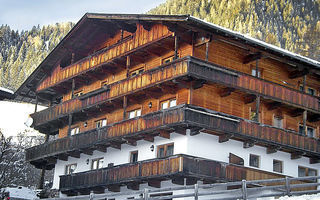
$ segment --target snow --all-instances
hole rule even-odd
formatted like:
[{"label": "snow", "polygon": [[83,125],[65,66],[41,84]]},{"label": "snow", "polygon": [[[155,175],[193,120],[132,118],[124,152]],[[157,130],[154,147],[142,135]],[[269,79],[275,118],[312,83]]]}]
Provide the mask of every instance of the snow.
[{"label": "snow", "polygon": [[[33,130],[25,125],[24,123],[28,120],[30,114],[34,112],[34,107],[36,107],[32,104],[25,103],[21,103],[6,101],[0,101],[0,108],[1,112],[0,117],[0,128],[4,135],[7,136],[16,136],[18,133],[28,129]],[[46,107],[40,106],[38,104],[38,110],[44,109]],[[32,132],[37,133],[37,131],[30,131]]]},{"label": "snow", "polygon": [[297,196],[291,197],[285,196],[286,197],[281,197],[277,200],[319,200],[320,198],[320,194],[315,194],[313,195],[307,195]]},{"label": "snow", "polygon": [[274,51],[276,51],[280,53],[281,54],[292,57],[311,64],[315,65],[315,66],[320,68],[320,62],[306,57],[300,55],[289,51],[271,44],[265,42],[249,36],[226,28],[197,18],[192,16],[188,17],[192,20],[197,21],[206,25],[208,25],[217,30],[223,31],[224,32],[228,34],[232,34],[235,37],[241,38],[250,42],[255,43],[261,46],[263,46]]},{"label": "snow", "polygon": [[37,197],[35,192],[32,190],[28,188],[21,186],[19,186],[15,188],[8,188],[10,187],[5,188],[5,192],[10,192],[10,197],[13,198],[17,198],[30,199],[30,200],[34,199],[38,199],[38,197]]},{"label": "snow", "polygon": [[1,87],[0,86],[0,91],[2,91],[12,94],[14,94],[14,92],[8,89]]}]

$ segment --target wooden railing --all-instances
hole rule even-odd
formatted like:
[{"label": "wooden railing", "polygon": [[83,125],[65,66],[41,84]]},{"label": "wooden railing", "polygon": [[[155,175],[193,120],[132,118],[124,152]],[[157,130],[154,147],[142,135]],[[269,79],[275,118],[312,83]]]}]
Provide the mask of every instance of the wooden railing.
[{"label": "wooden railing", "polygon": [[110,167],[73,174],[60,176],[60,189],[63,193],[69,190],[79,190],[83,188],[87,189],[101,186],[104,187],[108,187],[108,185],[117,185],[124,184],[129,182],[136,181],[135,184],[139,184],[153,179],[156,180],[163,179],[165,177],[175,178],[176,177],[183,177],[187,178],[190,177],[198,179],[216,181],[239,181],[245,179],[255,173],[256,173],[255,177],[251,177],[255,180],[258,178],[264,177],[267,179],[284,177],[281,175],[231,164],[216,161],[197,157],[180,154],[163,158],[159,158],[132,163],[124,164],[112,167]]},{"label": "wooden railing", "polygon": [[130,137],[134,137],[134,134],[151,131],[155,129],[160,128],[164,126],[171,126],[176,123],[180,123],[184,121],[184,110],[180,108],[184,106],[177,106],[177,107],[163,111],[154,112],[137,118],[132,119],[128,119],[117,123],[109,125],[100,129],[95,129],[88,131],[69,137],[62,138],[29,148],[26,152],[26,161],[32,161],[47,157],[54,156],[72,151],[77,150],[88,148],[93,148],[94,145],[104,144],[108,144],[110,140],[118,138],[123,136]]},{"label": "wooden railing", "polygon": [[109,62],[116,58],[124,56],[139,48],[169,37],[172,37],[172,33],[167,28],[163,27],[154,28],[149,31],[140,30],[141,35],[140,33],[134,34],[128,39],[122,41],[100,51],[94,54],[84,58],[77,62],[73,64],[62,69],[58,69],[53,72],[51,76],[47,77],[38,87],[37,90],[38,92],[61,83],[74,77],[100,67],[100,66]]},{"label": "wooden railing", "polygon": [[146,89],[160,83],[174,79],[181,76],[186,75],[187,69],[187,59],[181,59],[181,60],[168,64],[162,66],[152,70],[150,70],[140,75],[133,77],[108,85],[109,90],[100,93],[96,95],[90,96],[86,98],[76,98],[48,108],[39,112],[35,113],[31,115],[34,121],[32,126],[38,126],[45,123],[61,118],[71,113],[81,112],[80,111],[106,102],[140,90]]},{"label": "wooden railing", "polygon": [[157,130],[162,129],[181,127],[186,125],[190,127],[198,127],[202,129],[211,131],[220,134],[231,134],[234,139],[238,139],[242,141],[250,140],[266,146],[271,146],[280,147],[285,150],[291,152],[301,151],[306,153],[305,156],[316,157],[320,157],[320,146],[317,139],[300,135],[295,132],[266,125],[261,124],[210,110],[190,105],[181,105],[168,109],[147,114],[137,118],[125,120],[103,128],[92,130],[69,137],[59,139],[30,148],[26,150],[26,158],[28,161],[41,163],[44,160],[51,157],[57,157],[61,154],[67,154],[72,151],[80,151],[87,148],[94,149],[101,144],[108,145],[114,141],[129,138],[137,140],[142,138],[137,135],[144,134],[155,134]]},{"label": "wooden railing", "polygon": [[[290,105],[303,107],[311,111],[319,113],[319,98],[305,93],[295,89],[256,77],[237,71],[217,65],[216,64],[204,61],[197,58],[192,58],[192,62],[189,65],[188,71],[191,75],[210,81],[224,85],[224,86],[234,88],[251,94],[260,95],[264,98],[273,100]],[[197,67],[190,67],[192,66],[199,66]]]},{"label": "wooden railing", "polygon": [[[229,168],[225,165],[219,162],[185,155],[175,155],[169,157],[161,158],[126,164],[95,170],[68,175],[60,176],[60,190],[64,191],[72,189],[88,188],[92,187],[113,185],[125,183],[131,181],[138,181],[141,183],[151,178],[157,179],[158,178],[180,176],[187,177],[191,175],[195,177],[212,179],[217,180],[226,180],[235,181],[245,177],[245,170],[237,169],[237,167]],[[244,173],[237,173],[242,170]]]},{"label": "wooden railing", "polygon": [[143,74],[120,81],[109,85],[109,90],[104,91],[94,95],[85,96],[80,99],[78,98],[70,100],[31,115],[34,121],[33,125],[36,129],[37,126],[45,124],[57,119],[64,117],[70,113],[75,113],[85,109],[106,103],[117,98],[149,88],[161,83],[185,76],[190,76],[201,79],[220,84],[226,87],[235,88],[250,94],[261,95],[262,97],[293,106],[302,107],[312,112],[320,114],[319,109],[319,100],[318,98],[293,89],[264,80],[242,73],[235,71],[191,57],[186,57],[145,72]]}]

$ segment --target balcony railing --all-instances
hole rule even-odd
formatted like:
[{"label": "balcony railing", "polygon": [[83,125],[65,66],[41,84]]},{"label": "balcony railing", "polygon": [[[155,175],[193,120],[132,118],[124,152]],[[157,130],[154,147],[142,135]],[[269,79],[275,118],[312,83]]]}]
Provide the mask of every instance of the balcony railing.
[{"label": "balcony railing", "polygon": [[70,113],[75,113],[80,112],[85,109],[108,103],[122,96],[132,94],[139,91],[149,89],[159,84],[186,76],[190,76],[196,79],[201,79],[220,84],[226,87],[234,88],[250,94],[261,95],[264,99],[269,99],[289,105],[294,107],[303,108],[320,115],[319,108],[319,100],[318,98],[293,89],[264,80],[242,73],[225,68],[191,57],[186,57],[145,72],[141,75],[129,78],[109,85],[109,90],[102,90],[96,94],[86,95],[80,99],[78,98],[70,100],[33,114],[32,116],[35,128],[40,125],[43,125],[53,120],[56,120],[66,116]]},{"label": "balcony railing", "polygon": [[48,77],[38,86],[37,91],[45,90],[50,87],[55,86],[82,74],[87,73],[87,72],[100,67],[105,64],[117,58],[127,55],[131,53],[139,48],[150,45],[151,43],[155,43],[162,40],[167,38],[172,37],[172,33],[168,29],[162,28],[164,30],[156,29],[152,29],[144,33],[145,35],[144,39],[139,39],[140,35],[139,34],[135,34],[131,37],[111,46],[100,51],[94,54],[84,58],[75,63],[60,70],[59,69],[53,72],[51,76]]},{"label": "balcony railing", "polygon": [[[60,176],[60,191],[64,192],[81,190],[85,189],[90,190],[90,188],[109,188],[108,186],[113,185],[111,186],[126,184],[134,181],[137,186],[140,183],[156,180],[158,181],[179,178],[187,178],[187,183],[194,184],[196,180],[215,181],[237,181],[245,179],[252,180],[252,179],[256,180],[262,177],[265,179],[281,178],[284,176],[258,170],[211,160],[181,154],[168,157],[142,161],[140,162],[126,164],[84,172],[68,175]],[[188,181],[189,177],[192,181]]]},{"label": "balcony railing", "polygon": [[54,168],[54,163],[50,163],[52,158],[57,159],[61,155],[72,156],[72,152],[85,153],[87,149],[94,150],[99,150],[98,146],[112,147],[113,143],[122,145],[121,143],[140,140],[146,137],[153,137],[159,134],[160,130],[162,131],[173,132],[182,128],[193,128],[205,131],[211,134],[217,134],[219,137],[225,135],[237,140],[244,141],[251,141],[255,144],[270,147],[279,147],[281,150],[293,153],[300,152],[304,152],[306,157],[317,158],[320,156],[320,146],[317,139],[300,135],[295,132],[266,125],[261,124],[221,113],[212,111],[207,109],[190,105],[180,105],[172,108],[147,114],[137,118],[125,120],[100,129],[96,129],[82,133],[69,137],[62,138],[27,149],[26,154],[26,159],[35,165],[39,167],[43,165],[50,165]]}]

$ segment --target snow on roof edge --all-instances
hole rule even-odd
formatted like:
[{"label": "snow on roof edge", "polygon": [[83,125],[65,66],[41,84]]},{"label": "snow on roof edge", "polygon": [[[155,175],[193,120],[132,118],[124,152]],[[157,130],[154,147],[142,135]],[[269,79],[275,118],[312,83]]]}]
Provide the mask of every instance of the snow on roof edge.
[{"label": "snow on roof edge", "polygon": [[239,32],[231,30],[227,28],[211,23],[201,19],[197,18],[193,16],[190,16],[189,19],[208,25],[212,27],[221,31],[228,32],[226,33],[232,34],[237,37],[247,40],[248,40],[259,45],[264,46],[272,50],[277,51],[280,53],[285,54],[288,56],[296,58],[304,62],[306,62],[320,68],[320,62],[316,60],[297,54],[289,51],[280,47],[270,44],[258,39],[252,37],[248,35],[243,34]]},{"label": "snow on roof edge", "polygon": [[14,92],[8,89],[1,87],[0,86],[0,91],[2,91],[12,94],[14,94]]}]

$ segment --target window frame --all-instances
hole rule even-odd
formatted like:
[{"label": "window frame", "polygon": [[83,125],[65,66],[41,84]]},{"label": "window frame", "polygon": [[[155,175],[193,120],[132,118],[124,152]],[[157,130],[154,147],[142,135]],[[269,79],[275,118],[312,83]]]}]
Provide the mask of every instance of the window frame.
[{"label": "window frame", "polygon": [[[304,132],[299,131],[302,130],[303,130],[303,124],[299,124],[298,127],[298,133],[299,135],[313,138],[316,138],[316,134],[317,128],[314,128],[316,127],[306,125],[306,127],[304,131]],[[309,134],[308,129],[312,129],[313,131],[313,136],[309,136]]]},{"label": "window frame", "polygon": [[[138,158],[139,154],[138,155],[138,150],[134,151],[131,151],[130,154],[129,162],[131,163],[135,163],[138,162]],[[136,156],[137,157],[134,156],[135,154]],[[135,159],[136,160],[133,159],[134,157]]]},{"label": "window frame", "polygon": [[[275,159],[273,159],[273,172],[282,173],[283,173],[283,161]],[[278,172],[277,169],[275,167],[275,162],[280,164],[279,167],[280,165],[280,169]]]},{"label": "window frame", "polygon": [[[77,168],[77,163],[71,163],[73,164],[69,164],[65,165],[65,175],[69,175],[74,173],[74,172]],[[74,171],[71,172],[71,170],[70,172],[71,166],[75,166]]]},{"label": "window frame", "polygon": [[[257,78],[263,78],[263,69],[262,68],[258,68],[258,76],[256,76],[256,67],[255,65],[251,65],[250,71],[250,75]],[[253,74],[253,70],[255,73],[255,74]]]},{"label": "window frame", "polygon": [[[298,177],[304,177],[302,176],[300,176],[299,170],[302,169],[304,170],[305,174],[304,176],[311,176],[309,174],[309,171],[313,171],[317,174],[315,176],[318,176],[318,170],[316,169],[303,166],[300,166],[299,164],[298,169]],[[313,176],[315,175],[311,175]]]},{"label": "window frame", "polygon": [[[103,168],[103,164],[104,158],[102,157],[100,158],[96,158],[91,160],[91,170],[95,170]],[[94,163],[96,162],[97,164],[95,169],[94,167]],[[102,161],[101,166],[100,165],[100,161]]]},{"label": "window frame", "polygon": [[[273,115],[273,125],[274,127],[283,129],[284,127],[284,118],[281,116],[277,115]],[[281,122],[281,123],[280,127],[276,125],[279,125],[275,123],[277,122],[275,121],[280,122]]]},{"label": "window frame", "polygon": [[[76,135],[80,133],[80,127],[78,126],[76,126],[70,129],[70,136]],[[73,134],[73,130],[77,130],[79,131],[75,131]]]},{"label": "window frame", "polygon": [[[172,97],[174,98],[167,99],[159,102],[159,104],[160,110],[164,110],[172,107],[177,106],[177,98],[176,97]],[[166,103],[168,104],[168,107],[167,108],[163,108],[163,104]],[[174,101],[175,101],[175,105],[173,106],[169,105]]]},{"label": "window frame", "polygon": [[129,78],[137,76],[145,72],[145,67],[140,67],[142,68],[138,68],[129,72]]},{"label": "window frame", "polygon": [[[162,158],[174,155],[174,143],[168,143],[166,144],[158,145],[157,148],[157,158]],[[168,147],[171,147],[172,145],[173,151],[172,149],[172,154],[168,155]],[[162,148],[164,149],[163,152],[163,156],[160,155],[160,149]]]},{"label": "window frame", "polygon": [[[127,112],[127,119],[132,119],[138,117],[142,115],[142,108],[136,108],[138,109],[134,109]],[[134,116],[132,117],[130,117],[130,115],[133,111],[134,112]],[[140,114],[139,112],[140,110]]]},{"label": "window frame", "polygon": [[79,91],[75,91],[73,94],[72,98],[77,98],[83,95],[83,93],[84,95],[83,90],[77,90]]},{"label": "window frame", "polygon": [[[309,95],[314,96],[318,96],[318,90],[312,87],[306,85],[305,88],[304,92],[303,90],[303,86],[301,83],[299,86],[299,91],[300,91]],[[307,91],[311,90],[315,93],[313,94],[311,94]]]},{"label": "window frame", "polygon": [[[255,154],[250,154],[249,157],[249,166],[257,168],[260,168],[261,162],[260,164],[261,160],[260,162],[260,156]],[[257,166],[255,166],[252,160],[253,158],[257,158]]]},{"label": "window frame", "polygon": [[[100,119],[95,121],[95,125],[96,129],[99,129],[104,127],[107,126],[107,118],[102,118]],[[101,123],[101,126],[99,127],[98,128],[98,123]],[[103,121],[105,121],[105,125],[103,125]]]}]

